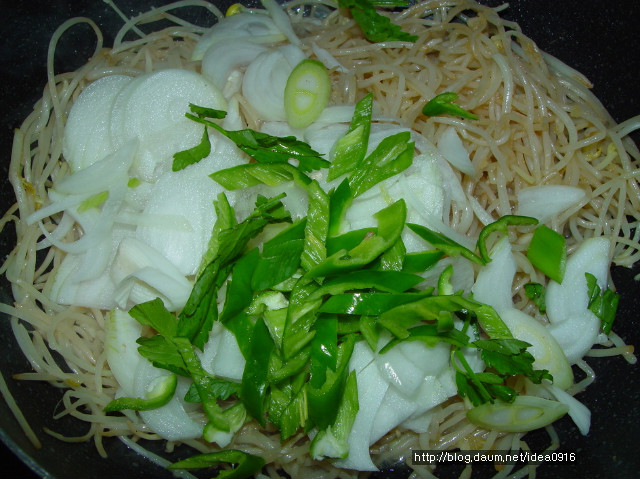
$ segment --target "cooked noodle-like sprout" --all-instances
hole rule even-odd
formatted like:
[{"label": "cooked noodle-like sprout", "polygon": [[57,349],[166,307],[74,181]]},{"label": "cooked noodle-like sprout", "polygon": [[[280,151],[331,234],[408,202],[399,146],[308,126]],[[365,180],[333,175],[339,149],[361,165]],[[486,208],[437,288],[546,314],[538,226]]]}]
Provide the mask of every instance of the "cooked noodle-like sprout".
[{"label": "cooked noodle-like sprout", "polygon": [[[473,177],[456,172],[464,194],[446,197],[443,222],[461,235],[475,238],[484,224],[515,211],[517,193],[528,186],[561,184],[581,187],[587,194],[581,202],[552,220],[549,226],[567,236],[570,251],[583,239],[604,234],[614,245],[613,263],[629,267],[640,259],[639,233],[640,205],[638,150],[625,136],[640,127],[639,116],[618,126],[589,90],[588,79],[542,51],[515,24],[501,19],[496,10],[463,0],[439,0],[419,3],[393,15],[393,21],[419,38],[415,43],[393,41],[373,44],[364,39],[354,21],[331,9],[332,2],[297,0],[287,6],[306,55],[313,56],[314,45],[325,50],[345,68],[332,70],[332,104],[353,103],[371,90],[383,116],[395,118],[434,142],[445,129],[454,126],[478,174]],[[208,11],[213,22],[224,14],[207,1],[189,0],[158,8],[125,21],[112,49],[102,47],[102,34],[93,21],[82,18],[68,20],[52,37],[48,58],[48,85],[34,110],[15,133],[9,176],[16,193],[16,204],[6,214],[1,224],[14,223],[19,241],[2,267],[12,286],[15,304],[0,309],[11,318],[15,336],[34,371],[19,375],[19,379],[45,381],[66,389],[57,416],[71,415],[89,424],[86,433],[76,439],[53,434],[69,442],[92,439],[103,456],[102,437],[119,436],[132,447],[139,447],[127,438],[158,439],[135,413],[109,417],[102,411],[118,388],[104,356],[104,312],[75,306],[65,307],[47,298],[55,273],[65,254],[56,248],[37,254],[45,245],[39,224],[29,226],[22,220],[48,202],[47,187],[71,173],[62,156],[62,137],[66,118],[75,99],[88,84],[106,75],[120,74],[132,76],[167,67],[198,70],[200,65],[189,58],[203,28],[180,18],[180,7],[201,7]],[[428,433],[394,430],[371,448],[376,461],[391,461],[410,449],[448,449],[452,448],[513,449],[527,448],[521,435],[481,430],[466,420],[464,403],[457,396],[435,408]],[[279,478],[282,471],[295,478],[358,477],[358,473],[337,470],[330,464],[309,459],[307,438],[301,434],[281,443],[277,432],[263,431],[252,421],[239,430],[231,446],[264,456],[270,476]],[[67,30],[80,23],[88,23],[97,36],[96,48],[88,63],[75,72],[55,73],[53,59],[57,41]],[[524,253],[529,237],[512,238],[518,269],[514,290],[515,306],[534,316],[536,311],[522,290],[525,283],[544,279],[527,264]],[[458,103],[478,116],[479,121],[469,122],[449,116],[426,117],[420,113],[427,100],[446,90],[460,94]],[[593,349],[588,356],[622,354],[631,362],[636,358],[619,337],[611,334],[613,349]],[[240,94],[236,95],[243,121],[249,128],[259,128],[260,120]],[[66,242],[78,239],[83,232],[71,225],[60,232]],[[520,477],[535,473],[528,467],[515,472],[507,467],[500,477]],[[168,20],[172,26],[144,35],[149,23]],[[42,229],[53,232],[61,221],[60,216],[43,220]],[[431,466],[417,466],[413,477],[433,477]],[[588,377],[572,391],[584,389],[593,379],[593,371],[581,360]],[[202,441],[190,440],[185,443],[202,452],[213,449]],[[557,448],[559,439],[552,428],[546,428],[551,438],[550,450]],[[52,351],[64,358],[63,366],[54,358]]]}]

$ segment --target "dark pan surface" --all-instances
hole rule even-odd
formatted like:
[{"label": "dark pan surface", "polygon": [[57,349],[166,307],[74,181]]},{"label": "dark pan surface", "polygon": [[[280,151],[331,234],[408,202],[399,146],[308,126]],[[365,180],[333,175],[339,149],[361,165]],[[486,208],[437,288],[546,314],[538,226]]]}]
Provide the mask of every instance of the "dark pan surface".
[{"label": "dark pan surface", "polygon": [[[638,79],[640,72],[640,34],[636,24],[640,8],[639,4],[630,0],[605,2],[594,0],[551,2],[532,0],[514,0],[503,16],[518,21],[524,32],[535,40],[539,46],[585,74],[595,84],[594,91],[619,122],[640,112],[640,95]],[[6,405],[0,400],[0,433],[3,470],[12,477],[35,478],[105,478],[118,477],[155,478],[172,477],[169,473],[140,459],[117,440],[105,440],[109,459],[100,459],[92,443],[69,444],[58,441],[43,433],[43,426],[72,435],[83,434],[86,427],[71,420],[56,421],[52,419],[61,393],[45,384],[16,383],[10,375],[30,369],[14,342],[7,320],[0,322],[0,369],[28,419],[44,444],[37,452],[22,434]],[[561,420],[557,428],[565,451],[576,451],[576,462],[551,463],[540,466],[536,477],[567,479],[582,477],[627,479],[640,477],[640,438],[640,366],[633,366],[618,358],[589,360],[597,375],[596,383],[577,397],[592,410],[592,426],[588,437],[582,437],[568,417]],[[88,16],[98,23],[105,34],[105,44],[109,45],[120,21],[102,1],[52,0],[45,2],[16,1],[9,5],[4,2],[0,8],[0,56],[2,81],[0,91],[0,141],[3,169],[0,202],[3,209],[13,201],[11,188],[5,177],[11,146],[12,131],[29,112],[33,103],[39,98],[46,79],[45,68],[47,43],[55,28],[68,18],[78,15]],[[619,317],[614,329],[630,344],[640,344],[638,284],[632,279],[640,270],[614,269],[613,278],[622,295]],[[66,38],[57,61],[57,70],[78,68],[93,50],[93,36],[87,31],[78,30]],[[149,5],[166,3],[159,0],[149,1],[120,0],[116,2],[128,16],[136,13]],[[3,255],[9,251],[14,240],[9,227],[0,237],[0,247]],[[406,477],[406,470],[393,468],[375,477]],[[531,442],[534,449],[541,450],[546,439],[543,434],[533,434]],[[0,301],[10,301],[7,285],[0,282]],[[636,143],[640,144],[640,136],[635,134]],[[492,5],[501,3],[489,0]]]}]

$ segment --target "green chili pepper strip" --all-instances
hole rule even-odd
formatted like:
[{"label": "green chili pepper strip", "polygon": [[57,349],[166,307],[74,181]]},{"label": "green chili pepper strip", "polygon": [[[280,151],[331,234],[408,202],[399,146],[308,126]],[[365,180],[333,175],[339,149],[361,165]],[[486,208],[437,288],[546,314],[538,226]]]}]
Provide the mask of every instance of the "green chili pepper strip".
[{"label": "green chili pepper strip", "polygon": [[480,265],[485,265],[485,260],[473,252],[451,239],[433,230],[421,225],[411,223],[407,223],[408,227],[435,248],[442,251],[449,256],[462,256]]},{"label": "green chili pepper strip", "polygon": [[505,215],[498,220],[485,226],[481,231],[478,238],[477,245],[480,255],[486,263],[490,262],[491,260],[486,243],[489,236],[494,232],[508,233],[508,226],[519,226],[534,225],[538,224],[538,220],[536,218],[516,215]]},{"label": "green chili pepper strip", "polygon": [[540,225],[536,229],[534,233],[527,252],[527,257],[533,266],[540,270],[550,278],[558,283],[562,282],[566,266],[567,249],[564,237],[558,233],[544,225]]},{"label": "green chili pepper strip", "polygon": [[150,384],[150,389],[147,393],[145,398],[120,397],[108,403],[103,410],[109,412],[124,410],[132,410],[145,411],[159,408],[168,403],[174,395],[177,383],[177,374],[169,374],[171,375],[159,377]]},{"label": "green chili pepper strip", "polygon": [[406,215],[406,205],[404,200],[400,200],[378,212],[374,216],[378,223],[377,233],[371,236],[366,236],[362,242],[349,251],[342,250],[330,256],[307,273],[308,278],[324,277],[361,268],[370,263],[392,246],[400,236],[404,226]]},{"label": "green chili pepper strip", "polygon": [[248,413],[262,425],[265,426],[265,420],[264,411],[268,385],[269,360],[274,347],[274,343],[269,331],[262,318],[258,318],[255,324],[251,338],[250,350],[250,354],[246,362],[243,374],[240,393],[241,399]]},{"label": "green chili pepper strip", "polygon": [[308,391],[309,419],[320,429],[324,429],[334,423],[343,392],[345,383],[348,375],[348,364],[351,357],[357,336],[355,335],[350,335],[339,345],[336,372],[329,369],[326,370],[326,380],[322,386],[318,388],[309,383]]},{"label": "green chili pepper strip", "polygon": [[222,463],[237,464],[235,468],[231,470],[222,470],[216,477],[219,479],[245,479],[253,476],[262,469],[265,463],[264,459],[258,456],[252,455],[239,450],[230,449],[216,452],[200,454],[169,465],[167,469],[200,469],[213,467]]}]

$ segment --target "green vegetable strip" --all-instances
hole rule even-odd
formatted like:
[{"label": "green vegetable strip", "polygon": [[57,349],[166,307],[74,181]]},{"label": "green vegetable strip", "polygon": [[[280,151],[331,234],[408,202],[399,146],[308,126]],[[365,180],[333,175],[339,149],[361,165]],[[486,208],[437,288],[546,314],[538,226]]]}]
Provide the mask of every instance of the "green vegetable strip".
[{"label": "green vegetable strip", "polygon": [[227,322],[242,312],[250,305],[253,298],[252,278],[259,260],[259,252],[256,247],[242,257],[233,265],[231,280],[227,284],[226,296],[223,309],[219,319],[223,324]]},{"label": "green vegetable strip", "polygon": [[[281,433],[281,440],[285,440],[295,434],[299,428],[303,426],[307,423],[308,415],[308,404],[305,383],[303,382],[296,384],[293,382],[292,392],[293,394],[289,402],[285,406],[279,419],[279,426]],[[299,376],[304,379],[304,375]]]},{"label": "green vegetable strip", "polygon": [[[326,259],[326,249],[325,244],[328,233],[330,204],[329,196],[322,189],[315,180],[307,187],[309,202],[306,227],[304,233],[304,248],[301,255],[300,262],[303,268],[308,271]],[[296,254],[293,250],[290,254]]]},{"label": "green vegetable strip", "polygon": [[312,181],[309,177],[293,166],[287,163],[264,164],[260,163],[251,163],[236,166],[217,171],[208,175],[215,181],[228,190],[233,190],[242,189],[257,185],[263,184],[269,186],[276,186],[289,181],[293,181],[300,186],[305,187]]},{"label": "green vegetable strip", "polygon": [[377,346],[379,338],[379,330],[377,327],[376,317],[363,315],[364,316],[360,316],[359,323],[359,329],[364,338],[372,351],[377,351]]},{"label": "green vegetable strip", "polygon": [[526,296],[534,302],[542,314],[546,314],[546,290],[544,286],[539,283],[531,282],[524,285],[525,292]]},{"label": "green vegetable strip", "polygon": [[231,267],[234,262],[244,251],[249,241],[259,233],[267,224],[284,221],[289,219],[288,213],[284,210],[280,201],[281,196],[270,199],[259,197],[256,203],[256,209],[242,222],[228,229],[223,229],[219,232],[216,246],[217,250],[213,260],[204,269],[198,278],[188,300],[179,317],[178,330],[178,335],[189,338],[200,350],[208,339],[209,333],[213,323],[217,318],[217,291],[230,272]]},{"label": "green vegetable strip", "polygon": [[421,324],[407,330],[407,336],[401,339],[397,338],[390,340],[378,353],[383,354],[398,344],[405,341],[420,341],[431,347],[441,342],[446,342],[459,347],[463,347],[468,345],[469,338],[466,334],[456,329],[451,329],[447,331],[439,331],[437,326],[433,324]]},{"label": "green vegetable strip", "polygon": [[377,234],[377,228],[365,228],[357,230],[353,230],[337,236],[327,238],[327,254],[330,256],[335,254],[342,250],[349,251],[357,246],[366,238],[371,237]]},{"label": "green vegetable strip", "polygon": [[305,237],[309,222],[303,219],[292,224],[273,238],[263,244],[261,254],[254,271],[250,286],[253,291],[261,291],[272,287],[291,277],[297,270],[301,262],[301,256],[305,247]]},{"label": "green vegetable strip", "polygon": [[423,278],[417,275],[393,271],[356,271],[328,280],[309,297],[309,300],[319,299],[326,295],[334,296],[349,290],[359,290],[374,289],[387,292],[396,293],[400,293],[409,289],[422,282]]},{"label": "green vegetable strip", "polygon": [[[328,236],[333,237],[340,234],[342,222],[347,209],[350,205],[353,199],[348,179],[345,178],[336,189],[329,193],[329,217]],[[329,248],[329,244],[327,243],[327,249]]]},{"label": "green vegetable strip", "polygon": [[336,142],[333,152],[333,156],[326,181],[331,181],[344,174],[351,172],[365,157],[367,150],[370,131],[373,102],[373,94],[369,93],[358,102],[356,104],[354,112],[348,132]]},{"label": "green vegetable strip", "polygon": [[159,334],[148,338],[142,336],[135,341],[139,344],[138,353],[152,363],[154,367],[165,369],[176,374],[186,377],[190,376],[182,357],[174,344],[168,339]]},{"label": "green vegetable strip", "polygon": [[177,378],[176,374],[172,374],[157,379],[152,385],[152,390],[143,398],[120,397],[109,402],[104,408],[104,412],[110,412],[124,410],[136,410],[143,411],[156,409],[165,405],[173,398],[177,384]]},{"label": "green vegetable strip", "polygon": [[419,273],[427,271],[433,266],[444,256],[444,252],[437,250],[428,250],[421,252],[409,253],[404,256],[402,271],[408,273]]},{"label": "green vegetable strip", "polygon": [[601,321],[601,329],[606,334],[610,333],[615,319],[620,297],[619,295],[610,289],[605,290],[601,295],[601,289],[597,283],[597,279],[589,272],[585,273],[588,289],[589,298],[588,309],[592,311]]},{"label": "green vegetable strip", "polygon": [[462,256],[480,265],[486,264],[483,258],[458,243],[443,235],[424,226],[407,222],[408,227],[435,248],[440,250],[450,256]]},{"label": "green vegetable strip", "polygon": [[378,323],[400,339],[406,339],[409,335],[408,328],[420,321],[436,321],[439,331],[444,331],[452,329],[453,325],[450,315],[442,315],[443,311],[451,313],[464,310],[469,311],[476,314],[479,324],[489,337],[499,339],[512,337],[510,330],[491,306],[465,298],[457,294],[452,295],[423,297],[414,302],[400,304],[383,312],[378,319]]},{"label": "green vegetable strip", "polygon": [[[207,376],[206,375],[205,380],[207,384],[206,388],[212,395],[221,400],[225,400],[234,395],[238,395],[240,387],[239,383],[217,377]],[[184,401],[191,403],[201,403],[202,401],[197,389],[195,383],[191,383],[190,387],[185,394]]]},{"label": "green vegetable strip", "polygon": [[287,315],[282,344],[282,351],[284,359],[288,360],[295,355],[303,348],[308,345],[313,337],[314,333],[311,329],[316,319],[316,312],[321,303],[321,300],[309,300],[309,297],[319,286],[311,279],[304,276],[299,279],[291,293],[289,305],[287,311]]},{"label": "green vegetable strip", "polygon": [[308,366],[310,355],[311,346],[306,346],[287,359],[286,362],[278,354],[273,354],[270,362],[268,380],[270,384],[276,384],[286,379],[299,373]]},{"label": "green vegetable strip", "polygon": [[356,372],[352,370],[347,379],[334,423],[325,429],[318,432],[312,441],[310,447],[310,454],[313,459],[320,460],[325,457],[345,459],[348,455],[349,451],[348,439],[359,408]]},{"label": "green vegetable strip", "polygon": [[338,348],[337,367],[335,371],[328,368],[326,370],[326,379],[324,383],[321,387],[314,387],[314,384],[308,382],[308,389],[307,396],[309,408],[309,419],[320,429],[324,429],[335,422],[339,406],[348,374],[348,364],[352,354],[356,339],[356,335],[350,335],[345,338]]},{"label": "green vegetable strip", "polygon": [[207,128],[205,125],[203,133],[200,143],[192,148],[178,152],[173,155],[172,171],[178,171],[183,169],[192,164],[196,163],[205,158],[211,153],[211,145]]},{"label": "green vegetable strip", "polygon": [[401,237],[396,240],[396,242],[385,252],[384,252],[380,259],[380,269],[384,271],[395,271],[400,272],[403,268],[404,260],[406,253],[406,248]]},{"label": "green vegetable strip", "polygon": [[265,399],[267,395],[268,382],[269,362],[270,356],[274,348],[274,343],[266,326],[262,318],[258,318],[255,324],[251,337],[250,350],[250,354],[246,361],[242,379],[240,394],[241,399],[248,413],[264,427],[265,425]]},{"label": "green vegetable strip", "polygon": [[491,260],[486,243],[488,238],[492,233],[497,232],[508,233],[508,226],[519,226],[534,225],[538,224],[538,220],[535,218],[516,215],[505,215],[498,220],[485,226],[481,231],[477,243],[477,247],[483,260],[487,263]]},{"label": "green vegetable strip", "polygon": [[444,92],[431,99],[423,108],[422,113],[427,116],[434,116],[446,114],[457,116],[468,119],[478,120],[477,116],[471,113],[454,103],[458,97],[457,93],[453,92]]},{"label": "green vegetable strip", "polygon": [[219,249],[220,233],[225,230],[231,229],[238,224],[235,217],[235,212],[224,193],[220,193],[214,202],[214,206],[216,213],[216,218],[209,241],[196,277],[199,277],[205,267],[213,261]]},{"label": "green vegetable strip", "polygon": [[534,232],[527,253],[527,257],[531,264],[557,283],[561,283],[563,279],[566,266],[567,249],[565,240],[563,236],[544,225],[539,225]]},{"label": "green vegetable strip", "polygon": [[362,242],[348,252],[343,250],[331,255],[324,261],[306,273],[309,278],[332,275],[358,269],[370,263],[395,243],[400,236],[403,229],[406,216],[406,206],[404,200],[400,200],[373,215],[378,223],[377,233],[371,236],[367,236]]},{"label": "green vegetable strip", "polygon": [[325,382],[327,369],[335,370],[337,366],[337,356],[338,352],[337,341],[337,316],[321,316],[314,324],[315,335],[311,342],[310,370],[311,374],[309,384],[314,388],[320,388]]},{"label": "green vegetable strip", "polygon": [[410,132],[402,132],[397,134],[384,138],[372,153],[361,162],[353,172],[349,178],[351,188],[354,198],[362,194],[375,185],[405,170],[411,165],[413,160],[414,146],[413,142],[410,142]]},{"label": "green vegetable strip", "polygon": [[[493,402],[494,399],[487,389],[485,384],[478,375],[472,370],[465,357],[460,349],[455,349],[452,353],[452,358],[451,363],[456,370],[455,382],[459,393],[462,397],[467,397],[476,406],[488,402]],[[458,365],[458,362],[462,366],[462,370]]]},{"label": "green vegetable strip", "polygon": [[[372,42],[381,42],[394,40],[412,42],[416,41],[418,37],[403,31],[400,26],[393,24],[389,18],[377,12],[374,6],[377,2],[372,2],[368,0],[338,0],[338,4],[340,8],[348,8],[354,19],[359,25],[367,39]],[[394,2],[393,5],[407,5],[407,2]],[[391,3],[385,1],[382,5],[391,5]]]},{"label": "green vegetable strip", "polygon": [[444,270],[439,277],[438,282],[438,295],[450,295],[454,294],[453,286],[451,283],[451,278],[453,274],[453,267],[450,263]]},{"label": "green vegetable strip", "polygon": [[417,293],[406,293],[396,294],[368,292],[362,292],[343,294],[337,294],[332,296],[323,303],[318,312],[333,314],[366,315],[371,316],[377,316],[389,310],[405,304],[416,302],[430,295],[432,291],[428,290]]},{"label": "green vegetable strip", "polygon": [[79,213],[87,211],[93,208],[97,208],[108,199],[109,191],[103,191],[88,198],[81,202],[77,209]]},{"label": "green vegetable strip", "polygon": [[202,401],[202,405],[205,413],[211,424],[217,429],[221,431],[229,431],[230,427],[229,423],[222,410],[218,404],[216,395],[209,388],[209,374],[203,369],[199,359],[194,350],[194,346],[186,338],[176,337],[172,339],[183,359]]},{"label": "green vegetable strip", "polygon": [[252,455],[239,450],[230,449],[217,452],[200,454],[169,465],[167,469],[198,469],[214,467],[222,463],[237,464],[236,468],[231,470],[222,470],[216,477],[219,479],[246,479],[252,477],[261,470],[265,463],[264,459],[258,456]]},{"label": "green vegetable strip", "polygon": [[215,129],[230,139],[243,151],[260,163],[288,163],[291,158],[299,162],[298,168],[302,171],[311,171],[327,167],[331,164],[326,160],[322,159],[320,154],[314,150],[306,143],[293,136],[277,137],[249,129],[230,131],[226,130],[216,123],[207,119],[211,113],[214,119],[224,118],[227,113],[216,110],[203,108],[191,104],[189,109],[197,114],[185,113],[187,118]]}]

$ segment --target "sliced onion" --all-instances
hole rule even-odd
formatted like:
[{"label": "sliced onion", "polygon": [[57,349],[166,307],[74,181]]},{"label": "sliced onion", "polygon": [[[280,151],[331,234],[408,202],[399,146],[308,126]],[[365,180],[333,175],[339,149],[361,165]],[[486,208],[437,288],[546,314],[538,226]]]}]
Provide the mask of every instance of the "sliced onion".
[{"label": "sliced onion", "polygon": [[[140,415],[146,424],[156,433],[168,440],[174,441],[201,437],[204,424],[193,419],[187,411],[188,406],[183,399],[191,381],[184,378],[180,378],[173,398],[165,405],[159,408],[147,411],[140,411]],[[158,378],[169,375],[169,371],[154,367],[149,361],[143,360],[138,363],[135,376],[135,397],[145,397],[147,389],[152,382]]]},{"label": "sliced onion", "polygon": [[327,69],[335,69],[342,72],[348,72],[349,70],[345,67],[327,50],[323,48],[318,46],[314,41],[312,44],[312,51],[320,61],[324,64]]},{"label": "sliced onion", "polygon": [[561,284],[551,280],[547,288],[545,300],[547,309],[547,315],[551,323],[550,331],[562,347],[571,364],[582,358],[597,340],[600,326],[600,319],[588,309],[589,298],[587,283],[585,276],[587,272],[595,276],[597,283],[601,289],[606,289],[610,262],[610,241],[603,237],[594,237],[586,240],[570,255],[567,261],[564,278]]},{"label": "sliced onion", "polygon": [[261,54],[249,65],[243,78],[242,92],[246,99],[256,111],[261,118],[268,121],[282,121],[286,120],[284,105],[284,90],[289,76],[296,65],[305,58],[304,53],[297,47],[293,45],[287,45],[277,49],[268,51]]},{"label": "sliced onion", "polygon": [[437,140],[437,146],[447,160],[460,171],[471,176],[475,176],[476,170],[469,157],[468,153],[458,135],[454,127],[448,126]]},{"label": "sliced onion", "polygon": [[490,253],[491,261],[481,269],[471,290],[476,300],[491,306],[500,314],[504,311],[513,309],[512,286],[513,281],[516,271],[516,264],[508,238],[504,237],[494,246]]},{"label": "sliced onion", "polygon": [[540,185],[521,189],[517,194],[517,214],[537,218],[540,222],[545,223],[562,212],[578,204],[586,197],[586,193],[583,189],[575,187],[563,185]]},{"label": "sliced onion", "polygon": [[105,350],[108,364],[124,394],[128,396],[133,395],[134,388],[136,364],[140,361],[144,360],[137,350],[138,346],[136,342],[138,338],[142,335],[142,326],[125,311],[118,309],[114,309],[105,316]]},{"label": "sliced onion", "polygon": [[545,388],[555,397],[557,401],[563,403],[569,407],[568,413],[582,434],[587,435],[590,429],[591,417],[591,412],[587,407],[575,398],[555,385],[545,385]]},{"label": "sliced onion", "polygon": [[286,40],[286,37],[276,25],[270,16],[253,13],[241,12],[225,18],[216,24],[200,38],[196,45],[192,54],[192,60],[197,61],[202,59],[206,51],[213,45],[219,41],[233,39],[240,39],[266,45],[273,44]]},{"label": "sliced onion", "polygon": [[[122,309],[127,309],[129,297],[132,293],[145,298],[143,300],[152,299],[158,295],[162,295],[168,309],[174,311],[183,307],[191,291],[192,285],[180,272],[174,265],[155,249],[137,239],[131,237],[122,239],[119,246],[111,268],[111,277],[117,286],[116,293],[116,300]],[[138,290],[134,291],[136,285],[142,286]],[[134,300],[134,304],[142,301]]]},{"label": "sliced onion", "polygon": [[265,46],[245,40],[237,40],[221,40],[210,47],[206,52],[202,60],[202,74],[222,91],[224,89],[230,74],[234,70],[248,65],[261,53],[268,51]]},{"label": "sliced onion", "polygon": [[289,17],[280,4],[273,0],[261,0],[261,2],[272,18],[276,26],[289,41],[292,45],[300,45],[301,42],[294,31]]}]

